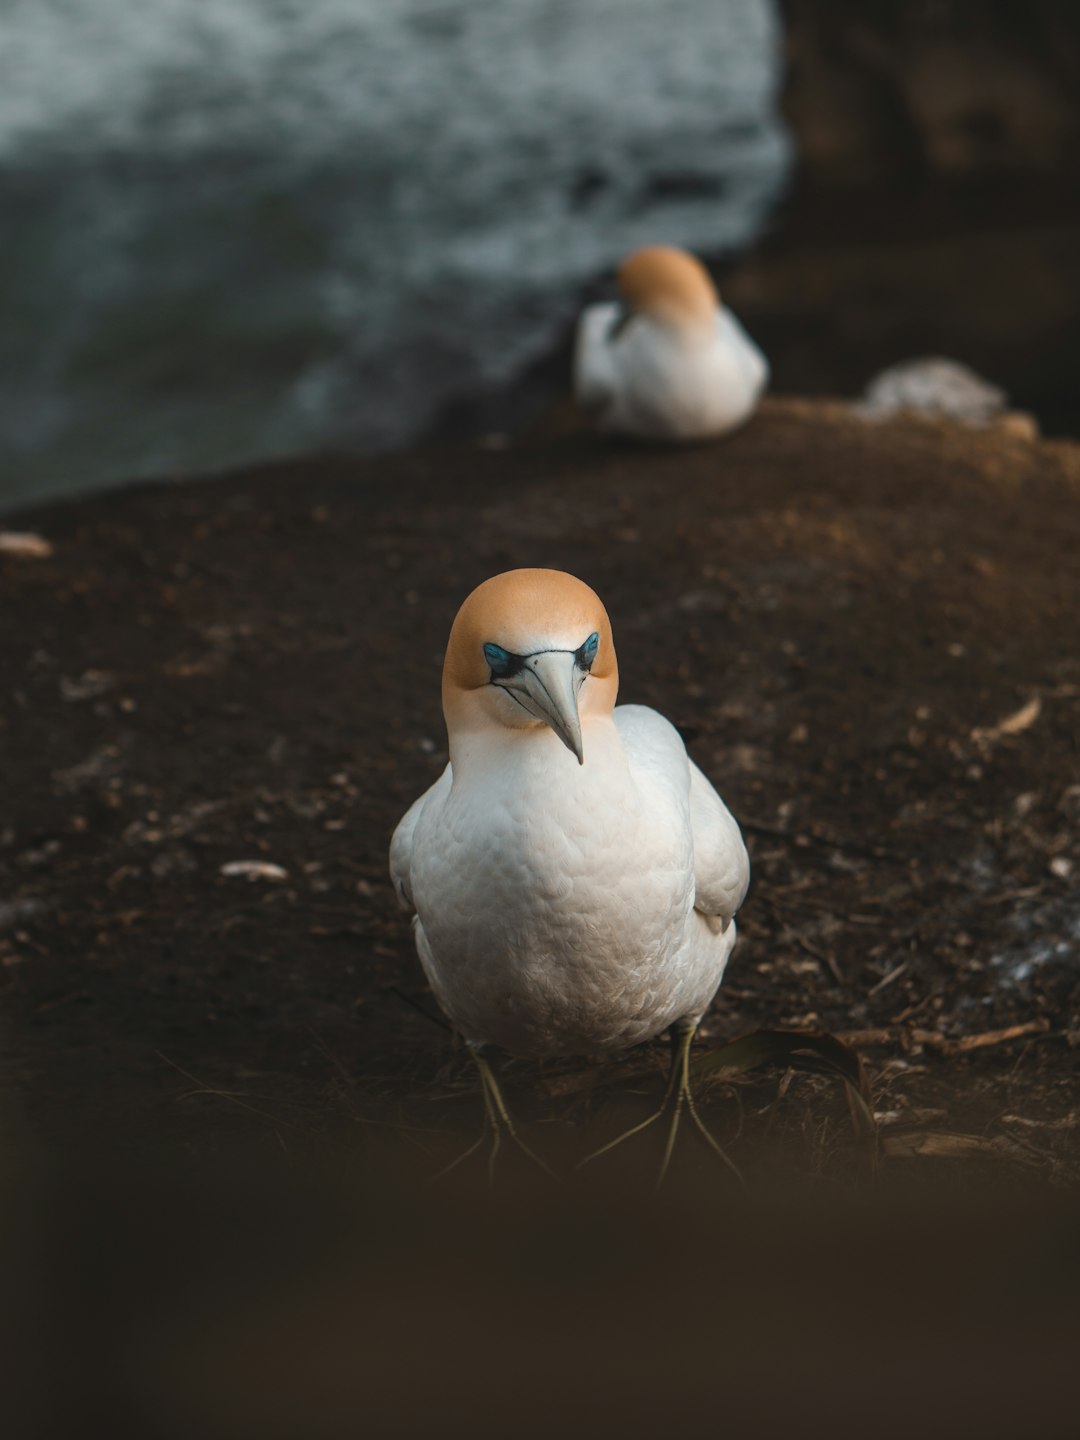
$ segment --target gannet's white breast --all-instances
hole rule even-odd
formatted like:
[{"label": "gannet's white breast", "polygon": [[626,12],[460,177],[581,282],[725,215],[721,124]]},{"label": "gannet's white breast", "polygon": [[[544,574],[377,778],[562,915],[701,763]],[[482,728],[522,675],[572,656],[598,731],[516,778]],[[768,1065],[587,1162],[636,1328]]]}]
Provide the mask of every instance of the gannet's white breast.
[{"label": "gannet's white breast", "polygon": [[414,908],[417,950],[439,1002],[467,1040],[499,1044],[517,1055],[581,1054],[628,1047],[657,1034],[679,1019],[698,1019],[716,991],[735,940],[734,914],[748,886],[748,863],[738,827],[704,776],[693,766],[675,729],[653,710],[628,705],[587,725],[583,766],[550,731],[485,735],[470,754],[467,777],[447,772],[406,814],[393,839],[390,869],[403,901]]},{"label": "gannet's white breast", "polygon": [[744,423],[754,411],[769,379],[768,361],[727,308],[717,308],[713,327],[696,333],[678,329],[641,312],[628,318],[617,303],[588,306],[579,322],[575,350],[574,383],[578,404],[594,414],[602,430],[651,438],[685,440],[720,435]]}]

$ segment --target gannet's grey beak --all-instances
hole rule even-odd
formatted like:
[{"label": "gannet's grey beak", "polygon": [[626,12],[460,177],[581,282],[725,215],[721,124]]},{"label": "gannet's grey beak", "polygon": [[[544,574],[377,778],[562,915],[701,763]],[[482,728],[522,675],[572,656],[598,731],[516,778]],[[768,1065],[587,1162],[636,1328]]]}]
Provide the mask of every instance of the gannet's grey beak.
[{"label": "gannet's grey beak", "polygon": [[575,756],[580,764],[584,763],[581,729],[577,697],[585,672],[578,666],[576,653],[568,651],[544,651],[525,657],[521,670],[511,678],[497,682],[512,692],[525,709],[547,724]]}]

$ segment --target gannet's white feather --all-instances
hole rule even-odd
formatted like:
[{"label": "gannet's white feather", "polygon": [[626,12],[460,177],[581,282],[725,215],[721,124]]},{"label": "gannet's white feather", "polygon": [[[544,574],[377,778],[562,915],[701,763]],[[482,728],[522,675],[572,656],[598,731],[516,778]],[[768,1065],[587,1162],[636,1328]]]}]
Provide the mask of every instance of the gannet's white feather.
[{"label": "gannet's white feather", "polygon": [[622,313],[621,307],[614,302],[589,306],[581,315],[576,334],[574,357],[574,386],[577,402],[584,410],[602,417],[614,398],[617,385],[617,376],[610,339]]},{"label": "gannet's white feather", "polygon": [[437,781],[414,802],[396,828],[391,842],[390,855],[390,875],[402,908],[411,912],[415,910],[410,875],[415,829],[420,816],[429,801],[449,791],[452,780],[452,771],[449,763]]},{"label": "gannet's white feather", "polygon": [[701,332],[680,329],[641,312],[618,324],[622,308],[614,303],[588,306],[579,320],[575,349],[575,394],[582,407],[595,414],[600,429],[651,438],[683,440],[720,435],[742,424],[753,412],[769,379],[768,361],[727,308],[718,307],[712,329]]},{"label": "gannet's white feather", "polygon": [[680,776],[683,767],[688,768],[689,814],[694,856],[694,910],[719,922],[720,929],[735,916],[747,892],[750,877],[748,857],[738,824],[706,776],[687,754],[681,737],[669,722],[649,707],[626,705],[615,709],[614,721],[635,767],[655,766],[663,773]]},{"label": "gannet's white feather", "polygon": [[748,857],[739,827],[725,804],[698,766],[690,760],[690,809],[695,851],[695,909],[717,922],[720,929],[734,917],[746,896],[750,877]]},{"label": "gannet's white feather", "polygon": [[748,884],[748,862],[737,826],[667,720],[645,707],[623,706],[607,716],[591,716],[584,733],[586,764],[580,765],[550,730],[492,733],[470,757],[468,780],[454,778],[452,767],[410,808],[393,837],[390,867],[399,898],[417,912],[414,925],[418,954],[438,1000],[467,1039],[527,1055],[590,1053],[627,1047],[656,1035],[676,1021],[699,1019],[718,988],[735,939],[733,916]]}]

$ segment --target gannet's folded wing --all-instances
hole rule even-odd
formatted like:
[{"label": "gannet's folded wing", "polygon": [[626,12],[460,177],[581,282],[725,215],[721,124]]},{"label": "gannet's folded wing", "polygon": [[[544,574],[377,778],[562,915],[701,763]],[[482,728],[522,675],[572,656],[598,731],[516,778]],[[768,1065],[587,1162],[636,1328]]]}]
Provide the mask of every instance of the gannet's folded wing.
[{"label": "gannet's folded wing", "polygon": [[586,307],[579,320],[576,334],[574,360],[574,391],[577,402],[584,410],[601,411],[610,404],[616,392],[617,379],[612,347],[612,334],[621,313],[621,307],[614,303],[603,303]]},{"label": "gannet's folded wing", "polygon": [[416,828],[421,815],[427,805],[435,799],[442,800],[449,791],[452,777],[451,766],[448,764],[441,777],[413,803],[397,826],[392,838],[390,850],[390,875],[402,909],[410,911],[415,909],[412,892],[411,874]]},{"label": "gannet's folded wing", "polygon": [[770,370],[768,362],[764,354],[743,328],[735,316],[724,307],[718,312],[717,333],[719,342],[733,359],[742,378],[755,395],[760,395],[770,380]]},{"label": "gannet's folded wing", "polygon": [[750,876],[748,855],[737,823],[712,785],[695,763],[690,759],[690,814],[694,848],[695,878],[695,909],[705,915],[725,922],[734,916],[746,895]]},{"label": "gannet's folded wing", "polygon": [[657,781],[678,794],[680,801],[687,796],[694,857],[695,908],[716,925],[711,928],[723,929],[741,905],[749,884],[749,860],[737,823],[705,775],[688,756],[682,738],[672,724],[649,707],[626,705],[617,707],[613,716],[633,772],[641,778]]}]

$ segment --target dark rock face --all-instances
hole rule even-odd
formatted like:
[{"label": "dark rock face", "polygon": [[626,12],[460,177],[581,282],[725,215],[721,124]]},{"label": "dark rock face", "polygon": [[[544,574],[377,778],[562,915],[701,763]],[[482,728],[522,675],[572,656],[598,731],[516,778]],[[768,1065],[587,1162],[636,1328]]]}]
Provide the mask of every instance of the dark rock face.
[{"label": "dark rock face", "polygon": [[1010,0],[869,5],[850,0],[783,0],[788,72],[782,105],[796,137],[804,180],[846,184],[941,175],[956,178],[1007,172],[1045,174],[1077,171],[1080,135],[1080,9],[1050,0],[1020,3]]},{"label": "dark rock face", "polygon": [[874,375],[893,363],[935,354],[961,361],[1006,390],[1012,406],[1034,412],[1047,434],[1080,433],[1080,413],[1075,381],[1080,364],[1080,201],[1044,185],[992,184],[975,189],[928,187],[898,193],[870,185],[843,189],[804,189],[794,200],[776,235],[720,281],[724,295],[771,359],[774,390],[811,394],[860,394]]}]

